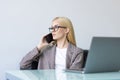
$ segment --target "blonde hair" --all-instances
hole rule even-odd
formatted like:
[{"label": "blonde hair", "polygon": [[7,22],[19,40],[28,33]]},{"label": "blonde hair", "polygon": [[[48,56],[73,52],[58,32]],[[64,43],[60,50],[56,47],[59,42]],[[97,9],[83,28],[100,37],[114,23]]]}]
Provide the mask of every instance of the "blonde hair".
[{"label": "blonde hair", "polygon": [[51,21],[59,20],[61,25],[65,27],[69,28],[69,32],[67,36],[68,41],[74,45],[76,46],[76,42],[74,32],[73,25],[71,21],[71,20],[66,17],[56,17]]}]

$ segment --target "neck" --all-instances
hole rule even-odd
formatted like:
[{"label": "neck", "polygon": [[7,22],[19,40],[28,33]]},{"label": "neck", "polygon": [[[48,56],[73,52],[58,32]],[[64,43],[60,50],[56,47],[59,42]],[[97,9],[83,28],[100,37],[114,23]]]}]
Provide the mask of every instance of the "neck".
[{"label": "neck", "polygon": [[62,40],[58,40],[57,43],[57,47],[60,48],[67,48],[68,46],[68,40],[66,39]]}]

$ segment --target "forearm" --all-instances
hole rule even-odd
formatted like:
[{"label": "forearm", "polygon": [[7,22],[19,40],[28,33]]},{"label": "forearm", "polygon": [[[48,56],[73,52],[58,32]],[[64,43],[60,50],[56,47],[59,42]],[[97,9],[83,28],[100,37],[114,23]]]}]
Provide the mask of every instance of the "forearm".
[{"label": "forearm", "polygon": [[24,57],[23,58],[20,63],[20,69],[31,69],[32,63],[39,55],[40,53],[37,48],[36,46],[32,51],[31,51]]}]

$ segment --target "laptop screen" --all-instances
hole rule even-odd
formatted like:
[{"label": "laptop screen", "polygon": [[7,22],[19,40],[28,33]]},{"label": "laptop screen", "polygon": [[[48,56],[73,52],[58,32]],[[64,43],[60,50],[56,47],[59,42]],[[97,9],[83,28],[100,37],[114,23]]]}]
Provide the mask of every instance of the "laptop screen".
[{"label": "laptop screen", "polygon": [[90,48],[87,58],[85,66],[85,70],[84,73],[88,73],[101,72],[106,72],[115,71],[119,71],[120,69],[120,37],[93,37]]}]

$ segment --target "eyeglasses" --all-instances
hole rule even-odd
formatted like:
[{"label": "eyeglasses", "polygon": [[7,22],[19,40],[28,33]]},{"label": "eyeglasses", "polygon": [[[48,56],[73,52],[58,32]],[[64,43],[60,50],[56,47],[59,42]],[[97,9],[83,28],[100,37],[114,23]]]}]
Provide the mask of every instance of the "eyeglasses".
[{"label": "eyeglasses", "polygon": [[66,27],[55,25],[54,27],[50,27],[49,30],[51,32],[56,31],[60,28],[66,28]]}]

